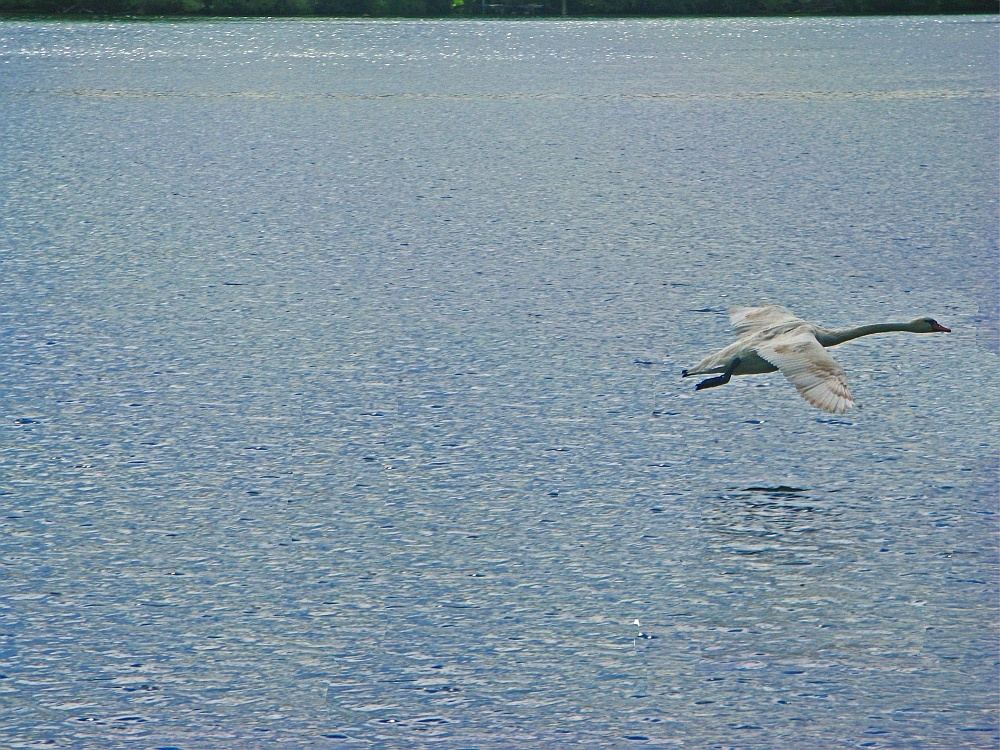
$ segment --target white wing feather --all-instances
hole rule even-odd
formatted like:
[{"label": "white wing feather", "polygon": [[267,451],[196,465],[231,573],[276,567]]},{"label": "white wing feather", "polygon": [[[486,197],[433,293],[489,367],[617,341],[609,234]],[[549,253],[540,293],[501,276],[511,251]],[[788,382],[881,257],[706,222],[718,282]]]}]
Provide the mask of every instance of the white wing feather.
[{"label": "white wing feather", "polygon": [[848,389],[845,371],[827,352],[810,331],[800,329],[787,336],[781,336],[758,347],[756,351],[759,356],[774,365],[792,383],[807,402],[827,412],[840,414],[856,405]]},{"label": "white wing feather", "polygon": [[731,323],[735,327],[738,338],[744,338],[760,331],[780,324],[792,322],[805,322],[786,308],[776,305],[757,307],[735,307],[728,310]]}]

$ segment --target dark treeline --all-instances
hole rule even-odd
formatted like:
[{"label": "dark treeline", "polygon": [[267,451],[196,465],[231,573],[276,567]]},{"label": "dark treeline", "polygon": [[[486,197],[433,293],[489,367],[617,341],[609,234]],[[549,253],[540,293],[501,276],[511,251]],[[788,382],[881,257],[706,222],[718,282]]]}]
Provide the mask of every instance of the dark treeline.
[{"label": "dark treeline", "polygon": [[1000,0],[0,0],[0,16],[124,17],[135,16],[323,16],[350,17],[449,17],[538,15],[547,16],[708,16],[855,15],[903,14],[994,14],[1000,12]]}]

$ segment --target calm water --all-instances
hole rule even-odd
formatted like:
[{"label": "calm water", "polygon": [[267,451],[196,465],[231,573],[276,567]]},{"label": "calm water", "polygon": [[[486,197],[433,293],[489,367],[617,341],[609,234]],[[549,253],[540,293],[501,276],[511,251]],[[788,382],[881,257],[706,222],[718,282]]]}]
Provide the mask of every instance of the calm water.
[{"label": "calm water", "polygon": [[[257,21],[0,25],[0,742],[4,747],[179,748],[988,748],[997,746],[997,26],[995,17],[783,20],[447,22]],[[935,315],[952,335],[871,337],[835,350],[863,409],[835,419],[809,407],[780,376],[749,377],[698,395],[678,371],[731,340],[726,306],[774,301],[831,326]]]}]

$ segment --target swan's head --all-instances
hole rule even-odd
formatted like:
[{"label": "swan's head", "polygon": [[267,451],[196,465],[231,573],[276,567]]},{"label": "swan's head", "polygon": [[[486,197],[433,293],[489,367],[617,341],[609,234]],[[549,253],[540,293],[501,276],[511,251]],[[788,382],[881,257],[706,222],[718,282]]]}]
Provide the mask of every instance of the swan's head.
[{"label": "swan's head", "polygon": [[918,318],[910,322],[911,330],[916,333],[950,332],[952,330],[940,324],[935,320],[931,318]]}]

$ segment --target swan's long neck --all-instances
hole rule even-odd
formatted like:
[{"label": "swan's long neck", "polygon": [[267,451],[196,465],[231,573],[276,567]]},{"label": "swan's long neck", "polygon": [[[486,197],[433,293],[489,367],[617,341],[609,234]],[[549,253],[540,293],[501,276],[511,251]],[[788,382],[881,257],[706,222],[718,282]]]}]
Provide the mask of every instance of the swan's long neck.
[{"label": "swan's long neck", "polygon": [[825,347],[835,346],[854,339],[872,334],[902,331],[912,331],[912,323],[882,323],[841,329],[825,330],[821,331],[817,337],[821,344]]}]

